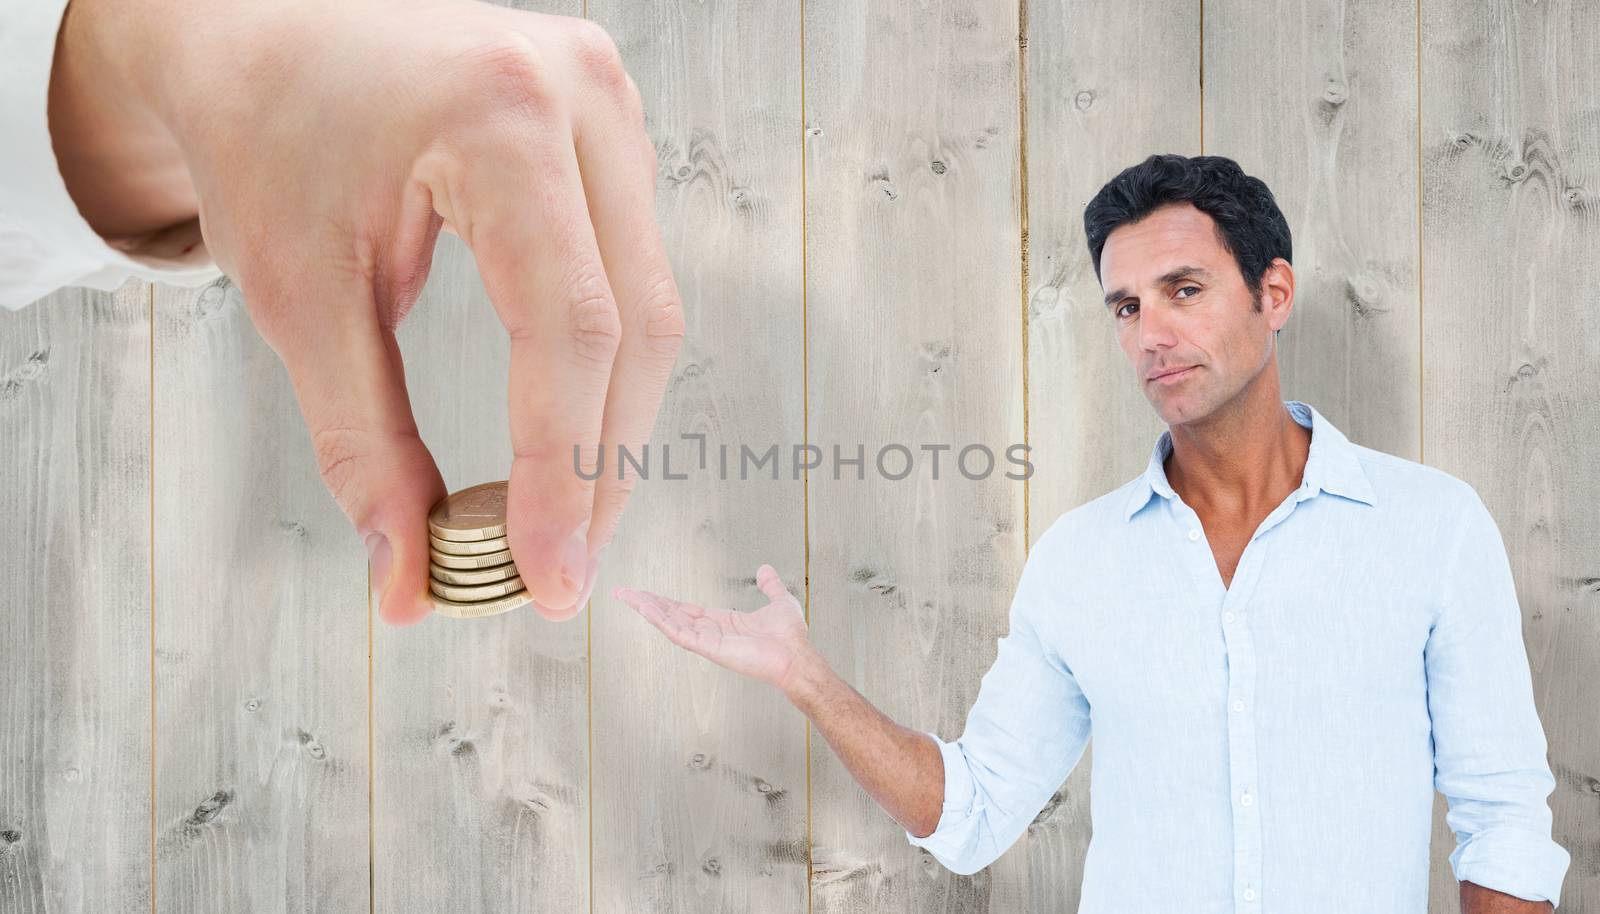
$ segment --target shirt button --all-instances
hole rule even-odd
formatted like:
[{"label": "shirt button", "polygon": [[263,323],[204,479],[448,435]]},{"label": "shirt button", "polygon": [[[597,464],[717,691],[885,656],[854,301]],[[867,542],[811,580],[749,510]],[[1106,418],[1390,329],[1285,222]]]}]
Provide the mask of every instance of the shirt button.
[{"label": "shirt button", "polygon": [[1244,704],[1242,700],[1235,700],[1232,705],[1233,710],[1237,712],[1239,711],[1243,711],[1244,707]]},{"label": "shirt button", "polygon": [[1228,611],[1224,613],[1223,619],[1226,623],[1230,623],[1234,622],[1235,616],[1233,612]]},{"label": "shirt button", "polygon": [[1192,541],[1197,541],[1200,537],[1200,531],[1197,529],[1190,529],[1188,532],[1188,538]]},{"label": "shirt button", "polygon": [[1255,897],[1255,893],[1253,889],[1246,888],[1243,893],[1243,897],[1245,901],[1253,901]]},{"label": "shirt button", "polygon": [[1247,792],[1241,795],[1239,801],[1241,805],[1247,807],[1252,805],[1253,801],[1252,795]]}]

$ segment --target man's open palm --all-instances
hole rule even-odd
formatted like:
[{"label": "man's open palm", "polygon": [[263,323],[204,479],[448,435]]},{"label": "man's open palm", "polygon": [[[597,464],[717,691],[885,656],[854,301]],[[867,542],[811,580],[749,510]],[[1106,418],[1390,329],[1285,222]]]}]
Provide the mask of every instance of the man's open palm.
[{"label": "man's open palm", "polygon": [[762,564],[757,572],[757,584],[770,603],[749,613],[723,608],[710,608],[678,601],[650,592],[617,587],[612,594],[625,601],[675,643],[734,671],[780,687],[798,655],[809,647],[808,629],[800,602],[787,590],[771,565]]}]

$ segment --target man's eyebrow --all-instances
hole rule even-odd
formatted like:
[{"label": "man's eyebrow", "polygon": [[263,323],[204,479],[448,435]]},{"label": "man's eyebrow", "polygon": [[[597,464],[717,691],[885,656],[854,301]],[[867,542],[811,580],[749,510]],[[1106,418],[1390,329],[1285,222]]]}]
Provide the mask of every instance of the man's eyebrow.
[{"label": "man's eyebrow", "polygon": [[[1201,266],[1185,265],[1172,269],[1157,279],[1157,285],[1166,285],[1186,277],[1192,277],[1210,281],[1212,274]],[[1118,288],[1107,294],[1104,299],[1104,305],[1107,307],[1127,296],[1128,292],[1122,288]]]}]

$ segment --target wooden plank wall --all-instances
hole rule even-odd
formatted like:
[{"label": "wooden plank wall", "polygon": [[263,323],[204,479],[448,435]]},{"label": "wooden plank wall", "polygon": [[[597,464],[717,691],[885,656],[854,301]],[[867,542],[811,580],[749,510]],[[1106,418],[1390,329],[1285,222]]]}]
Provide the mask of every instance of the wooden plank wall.
[{"label": "wooden plank wall", "polygon": [[[809,435],[826,456],[809,485],[810,619],[812,640],[846,680],[896,720],[954,737],[974,697],[991,634],[1001,629],[1025,545],[1022,483],[1007,478],[1006,448],[1023,442],[1018,18],[1015,6],[881,4],[806,2],[805,118]],[[1014,909],[1023,905],[1028,879],[1026,859],[1010,856],[974,879],[955,876],[906,840],[902,829],[876,807],[820,738],[811,743],[813,910],[849,914],[880,911]],[[956,463],[972,444],[988,448],[996,459],[987,471],[979,451],[968,453],[970,481]],[[881,449],[896,445],[917,456],[917,471],[901,480],[907,458]],[[936,481],[924,446],[947,446]],[[835,451],[864,465],[835,467]]]},{"label": "wooden plank wall", "polygon": [[310,440],[282,365],[254,330],[239,289],[225,279],[195,291],[153,286],[154,704],[156,908],[163,911],[252,911],[315,904],[350,909],[366,905],[367,887],[361,868],[368,838],[367,647],[365,551],[321,484]]},{"label": "wooden plank wall", "polygon": [[22,311],[0,310],[0,537],[0,913],[140,910],[147,905],[155,872],[152,856],[151,416],[149,287],[130,282],[115,294],[65,289]]},{"label": "wooden plank wall", "polygon": [[[613,36],[645,98],[646,126],[657,148],[657,216],[686,308],[687,335],[658,418],[649,479],[639,481],[606,557],[591,600],[593,889],[596,912],[805,911],[808,898],[806,723],[776,690],[762,687],[679,649],[608,593],[617,585],[640,586],[722,606],[760,606],[754,572],[769,562],[797,595],[803,592],[806,566],[805,480],[791,474],[792,460],[740,472],[741,445],[758,455],[775,446],[781,454],[805,440],[803,208],[800,138],[800,7],[754,1],[654,7],[629,0],[590,0],[587,12]],[[661,446],[670,448],[672,473],[688,478],[666,480]]]},{"label": "wooden plank wall", "polygon": [[[613,35],[642,91],[658,158],[657,213],[686,305],[690,330],[655,431],[680,472],[707,446],[821,446],[825,465],[799,478],[719,478],[714,449],[707,469],[639,484],[587,612],[564,624],[526,613],[389,630],[369,603],[365,552],[321,483],[287,378],[228,281],[186,290],[131,282],[113,294],[68,289],[0,320],[0,842],[0,914],[91,911],[688,912],[1073,911],[1089,821],[1090,750],[1014,848],[983,873],[958,878],[908,843],[780,695],[679,651],[607,594],[619,582],[751,609],[755,566],[770,561],[806,604],[815,640],[849,681],[898,720],[954,738],[990,662],[1027,544],[1057,516],[1139,473],[1161,428],[1119,353],[1083,243],[1081,209],[1103,181],[1152,152],[1227,154],[1273,187],[1294,231],[1298,306],[1281,339],[1285,395],[1309,400],[1361,443],[1443,468],[1479,488],[1511,550],[1553,771],[1556,836],[1574,855],[1561,910],[1600,909],[1599,745],[1600,582],[1600,401],[1593,378],[1600,361],[1600,103],[1588,37],[1600,32],[1600,12],[1583,0],[1196,2],[941,3],[649,4],[552,0],[527,7],[596,19]],[[399,332],[417,422],[451,490],[507,475],[507,344],[465,246],[442,236],[426,293]],[[1003,460],[990,477],[886,480],[872,461],[889,444],[986,444]],[[1442,799],[1436,799],[1431,912],[1457,910]],[[1025,441],[1035,470],[1026,486],[1004,478],[1004,447]],[[866,453],[865,480],[832,472],[832,445]]]}]

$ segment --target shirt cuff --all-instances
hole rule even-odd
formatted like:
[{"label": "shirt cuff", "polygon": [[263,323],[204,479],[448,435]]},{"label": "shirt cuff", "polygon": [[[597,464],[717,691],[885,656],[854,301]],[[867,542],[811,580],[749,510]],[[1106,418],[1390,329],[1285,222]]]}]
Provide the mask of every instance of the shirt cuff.
[{"label": "shirt cuff", "polygon": [[944,789],[940,821],[929,835],[918,837],[908,830],[904,831],[910,844],[925,848],[950,869],[960,873],[960,861],[964,854],[965,834],[957,841],[955,824],[969,817],[973,809],[974,787],[971,775],[961,750],[956,742],[944,742],[934,731],[922,731],[933,739],[941,754],[944,772]]},{"label": "shirt cuff", "polygon": [[107,241],[87,223],[69,194],[52,145],[48,120],[48,92],[57,36],[68,0],[30,0],[6,5],[5,26],[0,32],[0,121],[6,125],[6,140],[0,144],[0,305],[19,308],[65,285],[80,285],[110,291],[131,277],[194,286],[222,276],[201,240],[197,221],[135,238]]},{"label": "shirt cuff", "polygon": [[1477,834],[1454,850],[1448,859],[1457,882],[1469,882],[1526,900],[1547,900],[1558,907],[1563,880],[1570,863],[1570,853],[1547,836],[1509,827],[1489,828]]}]

